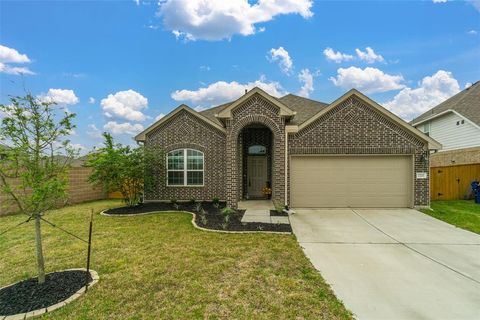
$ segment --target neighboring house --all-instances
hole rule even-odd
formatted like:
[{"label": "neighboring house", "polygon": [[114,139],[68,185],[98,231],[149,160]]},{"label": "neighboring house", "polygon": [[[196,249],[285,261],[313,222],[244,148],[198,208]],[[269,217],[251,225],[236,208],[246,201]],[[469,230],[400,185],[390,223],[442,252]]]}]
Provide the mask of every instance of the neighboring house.
[{"label": "neighboring house", "polygon": [[351,90],[329,105],[290,94],[280,98],[275,98],[256,87],[236,100],[198,113],[184,104],[180,106],[136,136],[136,140],[148,147],[160,150],[166,154],[165,167],[150,168],[155,180],[152,188],[145,191],[145,201],[190,200],[210,200],[216,197],[226,201],[229,206],[236,207],[239,200],[266,198],[262,191],[266,185],[272,188],[272,199],[277,206],[287,204],[293,207],[400,207],[429,206],[429,178],[428,171],[430,150],[440,149],[441,145],[356,90]]},{"label": "neighboring house", "polygon": [[442,144],[442,151],[452,150],[476,147],[480,147],[480,80],[469,87],[416,118],[411,122],[413,126],[436,140]]},{"label": "neighboring house", "polygon": [[410,123],[442,144],[442,151],[430,155],[431,177],[431,200],[449,200],[470,198],[471,194],[471,181],[480,180],[480,81],[479,81],[416,118]]}]

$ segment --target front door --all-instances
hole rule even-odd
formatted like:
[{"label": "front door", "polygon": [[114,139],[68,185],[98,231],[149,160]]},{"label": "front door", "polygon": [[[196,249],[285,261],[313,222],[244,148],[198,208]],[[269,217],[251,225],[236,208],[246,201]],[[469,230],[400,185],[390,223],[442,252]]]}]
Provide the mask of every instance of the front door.
[{"label": "front door", "polygon": [[264,196],[262,192],[263,187],[266,185],[267,179],[267,156],[249,156],[247,163],[247,189],[249,197],[258,198]]}]

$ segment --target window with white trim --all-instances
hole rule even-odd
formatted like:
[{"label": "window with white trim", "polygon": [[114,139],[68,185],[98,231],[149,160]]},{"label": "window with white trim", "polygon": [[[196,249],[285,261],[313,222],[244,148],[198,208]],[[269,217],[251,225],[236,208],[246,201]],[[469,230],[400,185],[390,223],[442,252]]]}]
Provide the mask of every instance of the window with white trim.
[{"label": "window with white trim", "polygon": [[423,129],[422,131],[428,136],[430,135],[431,127],[431,123],[429,122],[427,122],[423,124]]},{"label": "window with white trim", "polygon": [[204,154],[200,151],[192,149],[179,149],[168,152],[167,156],[167,186],[203,186],[204,180]]}]

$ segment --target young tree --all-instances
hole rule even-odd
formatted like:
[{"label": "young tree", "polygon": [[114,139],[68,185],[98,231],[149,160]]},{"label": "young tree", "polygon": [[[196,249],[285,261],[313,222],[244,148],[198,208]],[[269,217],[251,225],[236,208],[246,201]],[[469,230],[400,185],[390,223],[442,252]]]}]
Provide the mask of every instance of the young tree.
[{"label": "young tree", "polygon": [[62,114],[54,103],[41,101],[29,93],[22,97],[12,97],[8,105],[0,104],[0,113],[5,114],[0,124],[0,142],[6,145],[3,149],[0,164],[0,191],[9,196],[8,204],[16,204],[21,212],[31,217],[35,222],[36,251],[38,271],[38,283],[45,283],[45,274],[41,232],[41,222],[42,216],[46,211],[65,203],[67,196],[66,190],[68,181],[68,172],[70,160],[78,153],[72,148],[69,140],[65,139],[75,127],[72,122],[75,114],[66,112]]},{"label": "young tree", "polygon": [[89,166],[93,167],[93,171],[89,179],[91,183],[102,186],[106,192],[120,191],[124,201],[127,206],[136,206],[140,201],[145,189],[151,187],[153,174],[146,174],[153,168],[159,168],[161,155],[159,152],[153,152],[143,146],[139,146],[134,148],[120,144],[115,144],[111,135],[104,132],[104,147],[92,153],[88,162]]}]

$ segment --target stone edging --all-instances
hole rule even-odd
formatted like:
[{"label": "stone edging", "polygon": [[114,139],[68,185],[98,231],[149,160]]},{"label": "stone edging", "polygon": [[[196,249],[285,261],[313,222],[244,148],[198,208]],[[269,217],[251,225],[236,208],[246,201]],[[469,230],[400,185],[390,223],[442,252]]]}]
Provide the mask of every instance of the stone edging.
[{"label": "stone edging", "polygon": [[[50,312],[62,307],[67,304],[75,300],[85,293],[86,286],[83,287],[66,299],[51,306],[40,309],[35,310],[24,313],[19,313],[19,314],[4,316],[6,315],[0,315],[0,320],[16,320],[25,319],[41,315],[45,313]],[[99,281],[99,276],[97,272],[93,270],[90,270],[90,274],[93,280],[88,284],[89,289],[91,287]],[[79,270],[86,271],[86,268],[74,268],[72,269],[68,269],[56,271],[50,273],[58,272]],[[16,284],[17,283],[13,283],[3,287],[0,290]]]},{"label": "stone edging", "polygon": [[110,209],[105,209],[100,212],[101,215],[112,217],[118,216],[119,217],[128,217],[142,215],[154,214],[158,213],[171,212],[187,213],[192,214],[192,218],[191,222],[194,227],[203,231],[215,232],[220,233],[246,234],[251,233],[260,233],[275,234],[290,235],[294,233],[290,232],[268,231],[235,231],[221,230],[209,229],[198,226],[195,221],[196,215],[194,212],[186,211],[177,211],[173,210],[167,211],[155,211],[143,213],[135,214],[108,214],[104,212]]}]

